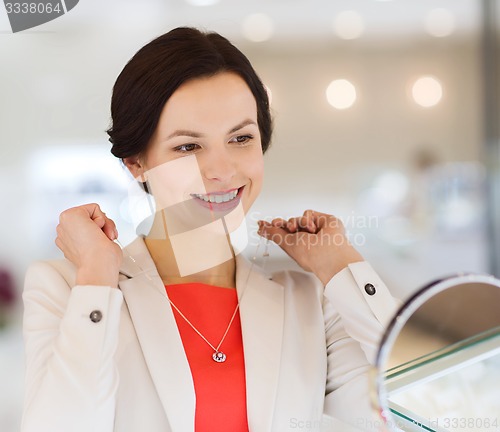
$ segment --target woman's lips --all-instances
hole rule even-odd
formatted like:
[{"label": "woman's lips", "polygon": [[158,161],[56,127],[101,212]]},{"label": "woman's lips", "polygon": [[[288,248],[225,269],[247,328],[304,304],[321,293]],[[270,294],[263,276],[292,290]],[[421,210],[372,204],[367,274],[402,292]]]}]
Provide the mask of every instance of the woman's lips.
[{"label": "woman's lips", "polygon": [[240,202],[244,187],[243,185],[242,187],[234,189],[227,191],[217,192],[206,194],[190,194],[195,202],[204,207],[213,211],[224,211],[226,212],[232,210],[237,207]]}]

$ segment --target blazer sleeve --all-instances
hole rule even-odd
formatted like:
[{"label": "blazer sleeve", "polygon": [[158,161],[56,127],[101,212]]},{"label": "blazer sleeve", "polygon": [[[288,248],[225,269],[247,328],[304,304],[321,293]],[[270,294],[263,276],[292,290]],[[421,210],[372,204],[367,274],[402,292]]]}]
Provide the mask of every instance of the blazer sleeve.
[{"label": "blazer sleeve", "polygon": [[24,305],[23,331],[26,358],[25,397],[21,430],[25,432],[54,432],[79,431],[111,432],[113,428],[116,389],[118,385],[118,376],[113,357],[117,346],[121,305],[123,300],[121,291],[115,288],[100,286],[74,286],[64,270],[68,263],[62,266],[54,262],[37,262],[30,267],[26,275],[23,297]]},{"label": "blazer sleeve", "polygon": [[366,431],[377,430],[381,420],[376,417],[370,404],[370,394],[372,390],[369,373],[371,367],[374,363],[380,340],[388,323],[398,308],[398,301],[392,297],[384,283],[367,262],[353,263],[333,277],[325,287],[323,308],[324,312],[327,349],[328,368],[324,411],[325,415],[324,423],[328,425],[328,417],[341,420]]}]

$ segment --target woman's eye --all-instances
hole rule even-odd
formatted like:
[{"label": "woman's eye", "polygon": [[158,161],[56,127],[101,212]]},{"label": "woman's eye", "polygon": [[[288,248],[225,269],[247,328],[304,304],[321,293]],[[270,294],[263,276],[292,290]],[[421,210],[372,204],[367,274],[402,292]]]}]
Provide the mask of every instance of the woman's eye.
[{"label": "woman's eye", "polygon": [[231,142],[234,142],[240,144],[244,144],[248,142],[253,139],[253,136],[249,135],[240,135],[242,136],[238,136],[232,139]]},{"label": "woman's eye", "polygon": [[175,151],[183,153],[191,152],[198,149],[200,147],[196,144],[184,144],[174,148]]}]

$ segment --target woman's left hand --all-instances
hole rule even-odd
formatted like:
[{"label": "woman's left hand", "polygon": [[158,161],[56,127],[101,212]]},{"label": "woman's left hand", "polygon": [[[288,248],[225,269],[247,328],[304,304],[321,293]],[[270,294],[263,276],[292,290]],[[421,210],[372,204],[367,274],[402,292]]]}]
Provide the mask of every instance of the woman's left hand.
[{"label": "woman's left hand", "polygon": [[306,271],[312,271],[325,286],[335,274],[351,263],[363,261],[363,258],[348,241],[342,221],[334,216],[307,209],[303,215],[286,220],[279,218],[275,219],[271,222],[259,221],[259,229],[258,234],[276,243]]}]

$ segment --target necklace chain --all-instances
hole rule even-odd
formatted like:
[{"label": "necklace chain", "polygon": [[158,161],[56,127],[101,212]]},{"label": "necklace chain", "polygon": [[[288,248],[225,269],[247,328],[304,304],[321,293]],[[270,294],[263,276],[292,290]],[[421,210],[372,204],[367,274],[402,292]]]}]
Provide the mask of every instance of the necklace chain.
[{"label": "necklace chain", "polygon": [[[235,317],[239,309],[239,306],[245,291],[254,265],[257,258],[257,254],[261,243],[261,238],[259,238],[259,242],[252,260],[241,296],[237,300],[237,304],[229,323],[217,347],[210,343],[206,338],[189,320],[172,301],[167,295],[161,294],[162,296],[166,297],[171,305],[199,336],[211,347],[214,352],[212,356],[213,360],[219,363],[226,361],[226,356],[220,349],[220,348],[226,337],[231,327]],[[127,256],[151,282],[152,279],[137,262],[129,252]],[[263,269],[269,255],[268,249],[269,247],[269,241],[265,240],[265,249],[263,255],[264,260],[263,263]],[[116,239],[115,241],[123,251],[125,250],[122,244]]]},{"label": "necklace chain", "polygon": [[229,323],[217,347],[214,347],[203,335],[187,318],[177,307],[169,298],[170,303],[179,314],[191,327],[195,331],[214,351],[213,357],[215,361],[220,362],[224,362],[226,357],[225,354],[220,351],[220,348],[229,331],[237,312],[239,308],[239,301],[238,301]]}]

